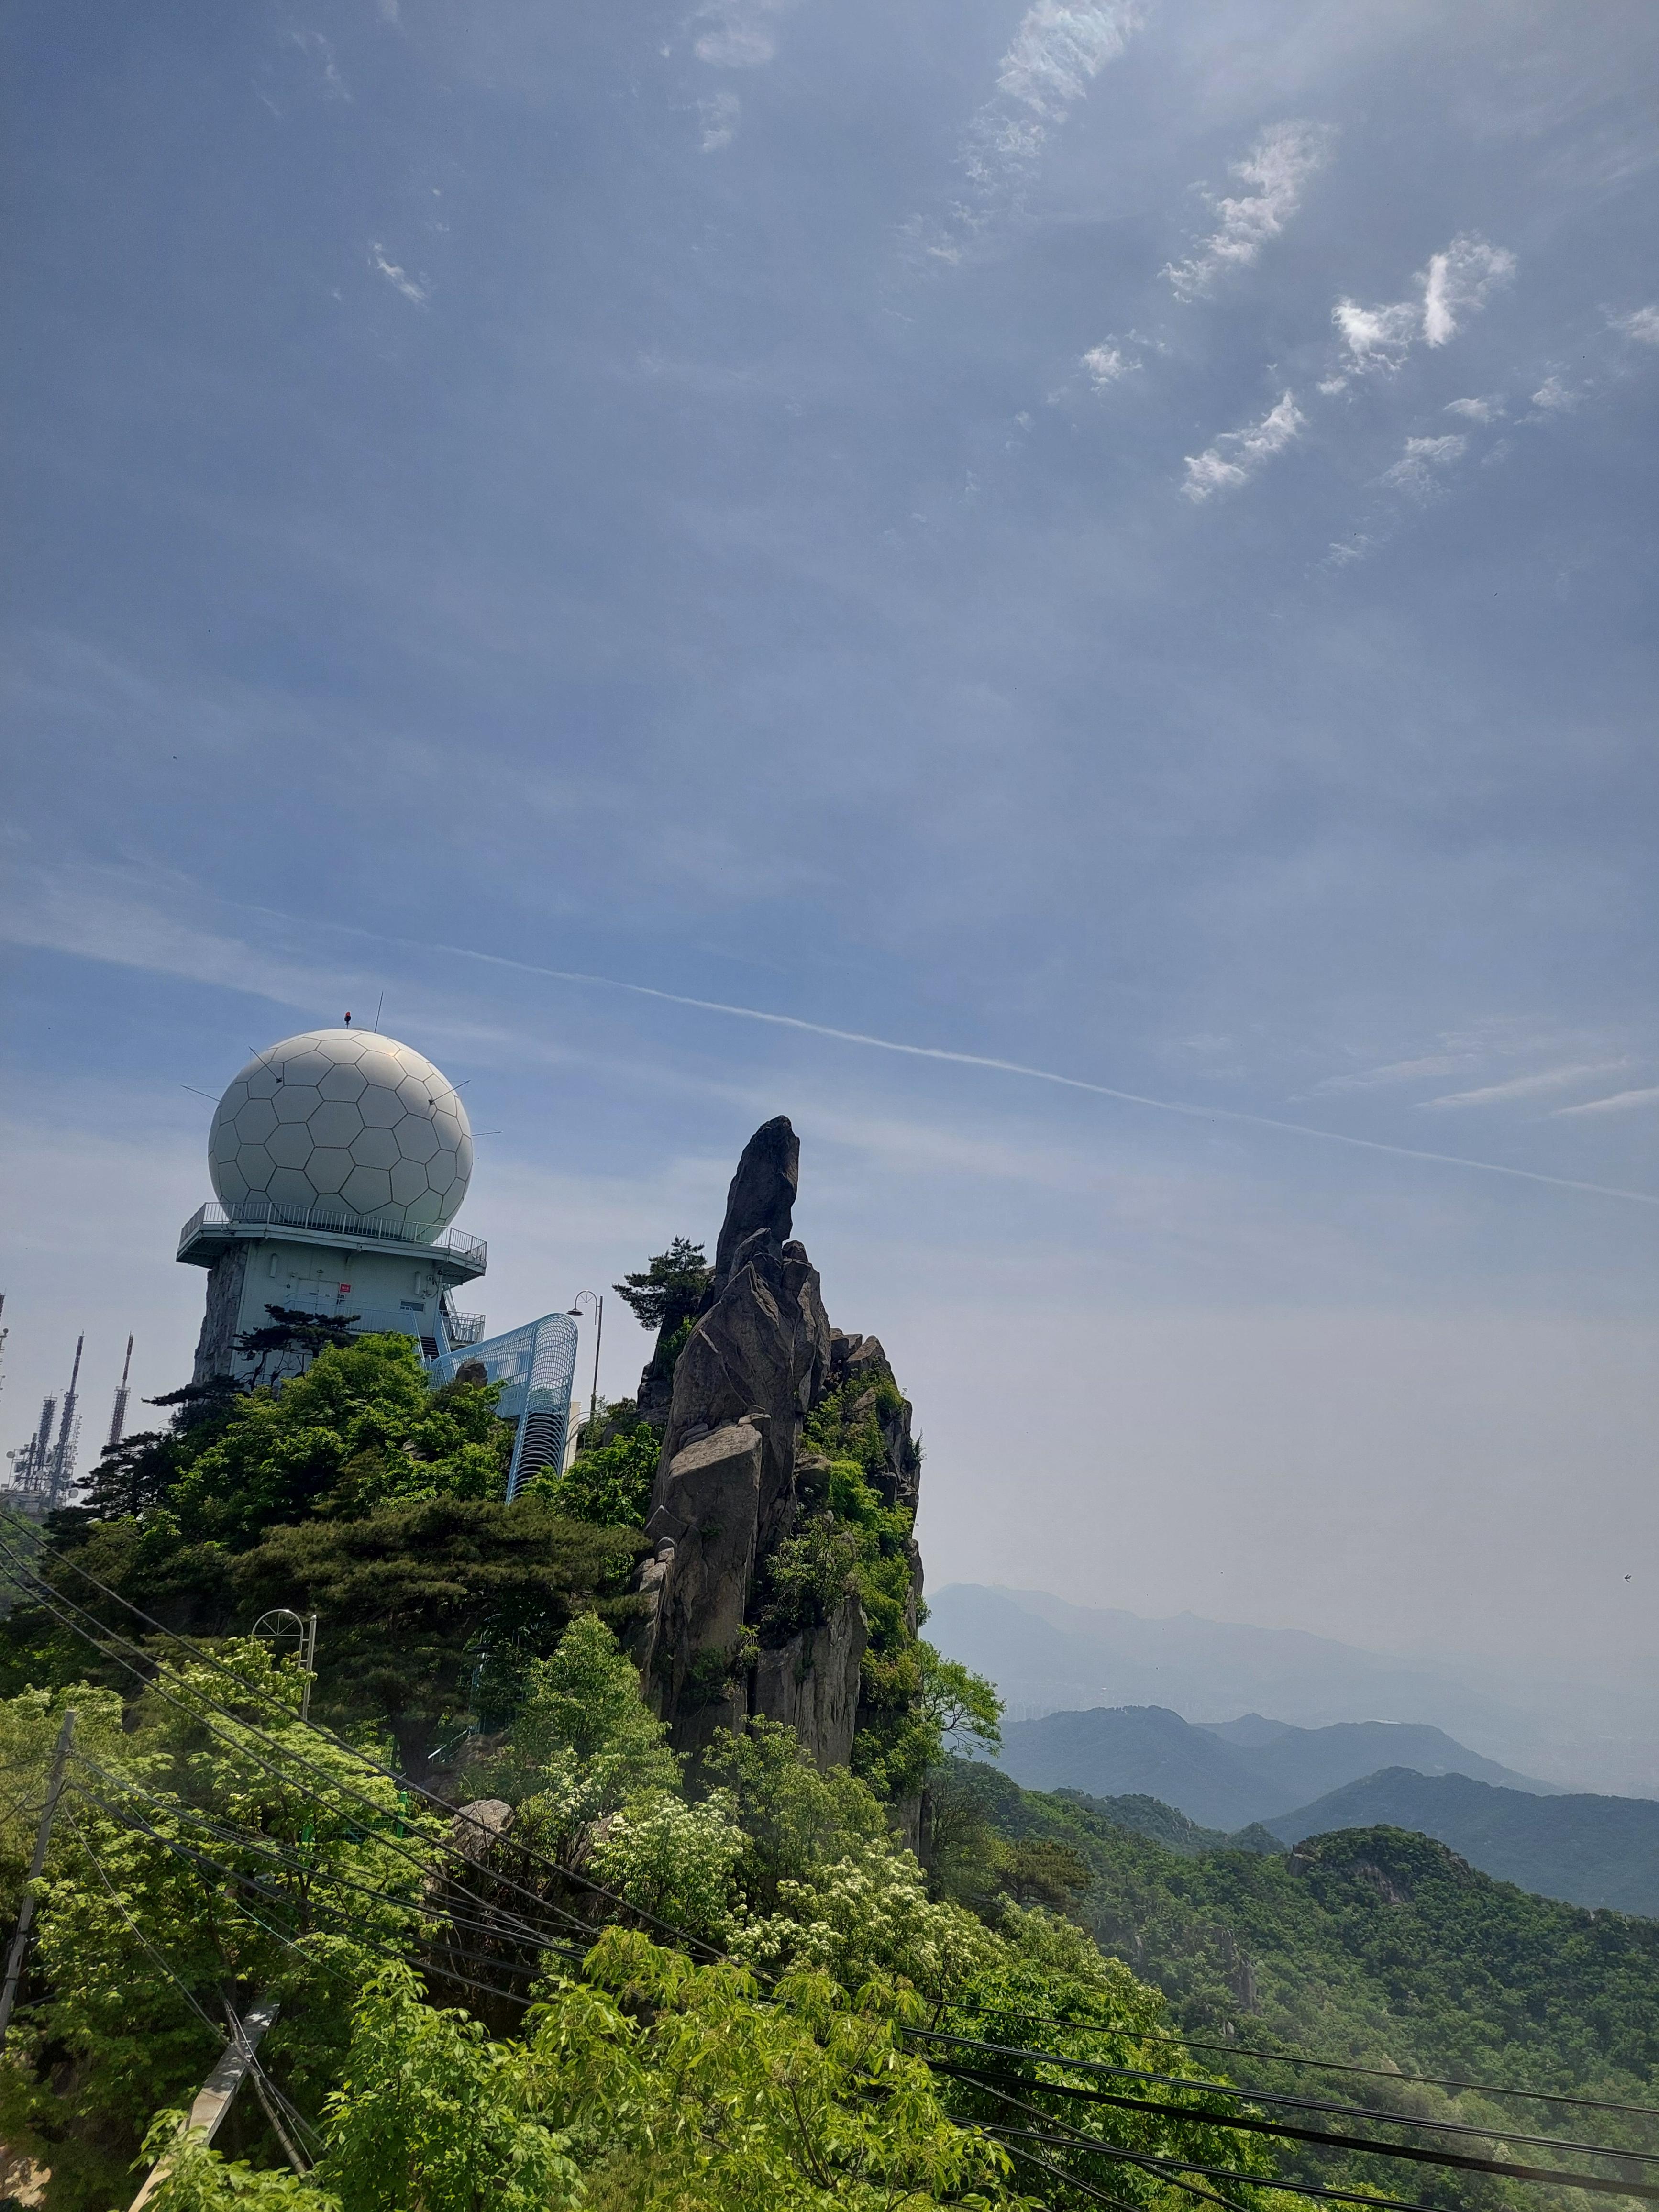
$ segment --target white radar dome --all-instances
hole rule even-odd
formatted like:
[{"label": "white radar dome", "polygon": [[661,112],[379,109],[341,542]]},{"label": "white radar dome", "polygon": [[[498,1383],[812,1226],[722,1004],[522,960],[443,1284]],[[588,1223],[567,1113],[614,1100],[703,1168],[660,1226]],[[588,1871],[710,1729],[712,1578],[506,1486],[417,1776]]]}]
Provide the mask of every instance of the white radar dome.
[{"label": "white radar dome", "polygon": [[276,1043],[246,1065],[223,1094],[213,1120],[209,1145],[210,1170],[216,1196],[232,1212],[262,1197],[275,1209],[364,1222],[385,1233],[428,1242],[453,1219],[465,1195],[472,1167],[472,1139],[468,1118],[454,1086],[418,1051],[376,1033],[344,1028],[303,1033]]}]

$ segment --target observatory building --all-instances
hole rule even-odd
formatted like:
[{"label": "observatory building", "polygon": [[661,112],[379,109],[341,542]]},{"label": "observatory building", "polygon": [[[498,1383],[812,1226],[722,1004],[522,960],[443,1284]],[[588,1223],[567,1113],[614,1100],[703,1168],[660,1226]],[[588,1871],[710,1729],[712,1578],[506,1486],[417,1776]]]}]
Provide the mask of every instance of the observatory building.
[{"label": "observatory building", "polygon": [[[396,1333],[413,1338],[434,1382],[450,1380],[467,1359],[504,1386],[497,1411],[518,1424],[508,1495],[533,1468],[560,1462],[564,1451],[576,1341],[575,1323],[562,1310],[489,1340],[483,1315],[459,1311],[453,1296],[486,1273],[485,1242],[450,1226],[468,1188],[472,1166],[471,1128],[457,1089],[417,1050],[382,1036],[347,1027],[305,1032],[275,1044],[243,1066],[221,1098],[210,1128],[208,1164],[216,1200],[199,1208],[180,1232],[177,1260],[208,1270],[207,1301],[192,1377],[198,1385],[221,1377],[245,1383],[264,1369],[244,1340],[271,1322],[271,1308],[345,1323],[354,1334]],[[281,1374],[304,1363],[292,1355]]]}]

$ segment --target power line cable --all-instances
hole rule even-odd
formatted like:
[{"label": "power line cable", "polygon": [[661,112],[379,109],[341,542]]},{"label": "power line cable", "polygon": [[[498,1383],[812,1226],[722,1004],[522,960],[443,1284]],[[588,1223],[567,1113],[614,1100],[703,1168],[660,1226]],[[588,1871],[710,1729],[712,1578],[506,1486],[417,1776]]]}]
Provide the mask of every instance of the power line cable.
[{"label": "power line cable", "polygon": [[977,2008],[999,2016],[1028,2020],[1034,2025],[1054,2026],[1087,2033],[1115,2036],[1139,2044],[1160,2043],[1323,2071],[1342,2072],[1406,2086],[1434,2086],[1456,2091],[1572,2106],[1643,2118],[1659,2118],[1659,2108],[1558,2091],[1548,2091],[1413,2074],[1292,2053],[1279,2052],[1179,2035],[1149,2033],[1130,2027],[1030,2013],[1017,2008],[988,2006]]},{"label": "power line cable", "polygon": [[[1659,2201],[1659,2184],[1605,2177],[1568,2169],[1536,2166],[1413,2144],[1381,2143],[1370,2138],[1306,2129],[1285,2122],[1169,2105],[1063,2083],[1024,2081],[1024,2086],[1060,2096],[1140,2113],[1159,2113],[1170,2120],[1265,2136],[1462,2172],[1476,2172],[1605,2194]],[[1627,2154],[1588,2146],[1596,2154],[1619,2159]],[[957,2070],[963,2079],[980,2080],[963,2068]]]},{"label": "power line cable", "polygon": [[[1310,2198],[1370,2208],[1371,2212],[1435,2212],[1437,2209],[1367,2191],[1346,2191],[1335,2186],[1299,2182],[1279,2175],[1257,2176],[1197,2162],[1130,2150],[1091,2138],[1030,2130],[1014,2130],[988,2123],[982,2130],[994,2140],[1003,2141],[1012,2134],[1062,2148],[1084,2148],[1115,2161],[1140,2166],[1183,2189],[1188,2186],[1178,2177],[1194,2173],[1254,2189],[1283,2191]],[[1066,2173],[1063,2177],[1072,2185],[1086,2189],[1088,2185]],[[1231,2200],[1216,2197],[1211,2201],[1229,2204]],[[1243,2212],[1235,2204],[1231,2212]]]},{"label": "power line cable", "polygon": [[[91,1863],[112,1903],[137,1940],[151,1956],[222,2048],[228,2039],[161,1951],[131,1916],[109,1880],[106,1871],[72,1812],[66,1816],[82,1850]],[[238,2049],[254,2077],[256,2091],[278,2138],[297,2170],[304,2171],[307,2162],[290,2144],[270,2101],[279,2104],[291,2120],[319,2143],[321,2140],[266,2072],[231,2011]]]},{"label": "power line cable", "polygon": [[[728,1963],[724,1954],[689,1931],[674,1926],[643,1908],[633,1905],[604,1886],[573,1869],[545,1859],[524,1844],[508,1844],[527,1860],[545,1869],[561,1880],[573,1884],[644,1921],[688,1949],[700,1952],[715,1962]],[[233,1669],[186,1638],[165,1627],[128,1599],[100,1581],[66,1553],[54,1555],[113,1601],[123,1606],[137,1618],[185,1650],[199,1663],[208,1666],[234,1681],[246,1697],[257,1698],[261,1692]],[[292,1725],[299,1726],[359,1762],[363,1767],[422,1798],[453,1820],[465,1814],[428,1790],[387,1767],[310,1720],[298,1721],[284,1707],[284,1717]],[[33,1569],[15,1564],[13,1553],[0,1534],[0,1563],[10,1567],[14,1580],[37,1584],[36,1601],[52,1612],[52,1597],[86,1620],[93,1621],[96,1629],[152,1666],[155,1663],[131,1640],[108,1626],[49,1583]],[[284,1749],[253,1724],[204,1692],[198,1692],[203,1701],[280,1752]],[[545,1909],[558,1912],[561,1909],[503,1875],[498,1875],[495,1878]],[[151,1686],[155,1686],[150,1677],[114,1652],[105,1653]],[[436,1846],[465,1859],[466,1856],[458,1844],[436,1839]],[[291,1750],[283,1754],[313,1772],[324,1773]],[[96,1635],[84,1628],[79,1632],[99,1650],[104,1650]],[[333,1788],[350,1790],[338,1777],[325,1776]],[[359,1792],[349,1792],[358,1796],[360,1802],[374,1806],[374,1802]],[[577,1925],[574,1915],[563,1915]],[[3,1529],[4,1516],[0,1514],[0,1529]],[[586,1932],[597,1935],[597,1931],[588,1928]],[[378,1813],[385,1808],[374,1806]]]},{"label": "power line cable", "polygon": [[1519,2134],[1514,2131],[1395,2112],[1382,2108],[1358,2107],[1332,2100],[1298,2098],[1282,2093],[1265,2092],[1198,2077],[1160,2075],[1030,2049],[1024,2049],[918,2029],[905,2032],[925,2039],[953,2042],[999,2055],[1060,2064],[1094,2074],[1154,2085],[1241,2098],[1251,2104],[1323,2113],[1395,2126],[1460,2135],[1484,2140],[1580,2154],[1603,2154],[1659,2166],[1659,2153],[1609,2147],[1572,2139]]},{"label": "power line cable", "polygon": [[[230,1826],[194,1808],[165,1797],[125,1778],[114,1775],[82,1754],[82,1762],[112,1786],[141,1796],[167,1814],[208,1832],[222,1844],[248,1851],[319,1881],[355,1891],[422,1917],[441,1919],[490,1939],[500,1940],[501,1927],[471,1919],[449,1908],[398,1896],[396,1893],[336,1871],[321,1860],[311,1860],[258,1832]],[[531,1932],[521,1932],[512,1940],[540,1948],[565,1948]],[[112,1816],[117,1809],[94,1790],[83,1792]]]},{"label": "power line cable", "polygon": [[[347,1916],[327,1906],[312,1907],[325,1914],[349,1936],[353,1942],[395,1963],[411,1963],[463,1986],[481,1989],[509,2002],[527,2006],[535,2001],[471,1977],[456,1974],[416,1954],[400,1953],[362,1934]],[[163,1834],[141,1820],[131,1820],[125,1824],[193,1866],[215,1873],[234,1886],[252,1890],[275,1905],[287,1905],[289,1901],[270,1886]],[[319,1968],[325,1963],[295,1940],[287,1937],[231,1899],[228,1902],[266,1933]],[[495,1967],[506,1962],[481,1958],[479,1954],[457,1949],[451,1953],[456,1959]],[[571,1947],[565,1954],[579,1960],[583,1955]]]},{"label": "power line cable", "polygon": [[[95,1621],[95,1617],[49,1585],[42,1585],[46,1594],[35,1593],[36,1601],[64,1626],[82,1637],[102,1655],[125,1668],[141,1685],[183,1712],[221,1741],[225,1742],[240,1755],[273,1777],[286,1788],[320,1803],[326,1802],[315,1790],[307,1792],[294,1775],[262,1759],[246,1743],[227,1735],[191,1703],[167,1690],[160,1679],[154,1662],[128,1638]],[[200,1691],[193,1691],[191,1694],[261,1742],[266,1744],[304,1773],[320,1777],[329,1788],[370,1808],[381,1820],[387,1817],[387,1808],[339,1776],[332,1775],[279,1743],[225,1705]],[[567,1909],[500,1873],[493,1873],[491,1878],[591,1938],[596,1938],[599,1931]],[[321,1730],[313,1724],[298,1722],[289,1714],[290,1723],[322,1736],[331,1747],[347,1751],[362,1759],[365,1766],[404,1787],[399,1777]],[[469,1866],[475,1863],[458,1844],[434,1836],[431,1840],[434,1850],[444,1850]],[[383,1848],[391,1850],[428,1874],[429,1869],[411,1853],[402,1850],[393,1838],[382,1835],[378,1838]],[[120,1651],[107,1650],[96,1630],[138,1655],[138,1663],[124,1656]],[[417,1792],[450,1815],[452,1821],[457,1815],[455,1808],[447,1805],[433,1793],[421,1790]],[[529,1852],[526,1854],[562,1876],[563,1870]],[[608,1898],[613,1894],[588,1881],[584,1886]],[[641,1912],[640,1917],[650,1919],[659,1927],[668,1927],[651,1915]],[[463,1889],[463,1893],[472,1897],[472,1901],[492,1910],[485,1902]],[[625,1911],[637,1911],[620,1899],[614,1900]],[[82,1624],[88,1620],[94,1622],[94,1629],[88,1629]],[[0,1558],[4,1554],[3,1538],[0,1538]],[[245,1685],[252,1696],[258,1694],[251,1686]],[[582,1882],[584,1878],[572,1875],[571,1879]],[[698,1939],[688,1937],[684,1940],[694,1942]],[[79,1620],[70,1616],[79,1614]]]}]

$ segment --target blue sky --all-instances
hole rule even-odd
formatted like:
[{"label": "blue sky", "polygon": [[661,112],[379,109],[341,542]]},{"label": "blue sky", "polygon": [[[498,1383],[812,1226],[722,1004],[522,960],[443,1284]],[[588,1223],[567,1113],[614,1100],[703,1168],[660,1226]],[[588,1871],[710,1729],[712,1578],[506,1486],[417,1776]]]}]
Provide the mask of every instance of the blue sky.
[{"label": "blue sky", "polygon": [[[672,9],[379,1],[118,13],[64,0],[12,13],[5,867],[7,1443],[19,1442],[85,1325],[94,1422],[132,1328],[143,1389],[177,1381],[199,1316],[201,1277],[171,1262],[177,1225],[204,1195],[208,1104],[254,1047],[385,1000],[384,1024],[468,1085],[480,1163],[462,1223],[491,1239],[487,1309],[503,1324],[607,1283],[678,1231],[709,1237],[742,1139],[779,1109],[803,1131],[803,1232],[838,1321],[888,1341],[930,1447],[924,1539],[932,1573],[1626,1677],[1659,1664],[1653,1338],[1659,1113],[1651,890],[1658,24],[1646,6],[1502,5],[736,0]],[[605,1382],[625,1388],[646,1345],[614,1307]],[[1066,1088],[981,1062],[1047,1071],[1159,1105]],[[918,1059],[823,1030],[963,1054]]]}]

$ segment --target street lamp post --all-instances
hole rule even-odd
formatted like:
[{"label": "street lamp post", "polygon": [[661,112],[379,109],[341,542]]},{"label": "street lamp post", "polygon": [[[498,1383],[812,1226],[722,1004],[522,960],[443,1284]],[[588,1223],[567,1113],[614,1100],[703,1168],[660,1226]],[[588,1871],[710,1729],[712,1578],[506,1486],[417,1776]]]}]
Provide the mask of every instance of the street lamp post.
[{"label": "street lamp post", "polygon": [[596,1330],[592,1394],[590,1402],[590,1422],[596,1417],[600,1349],[602,1342],[604,1300],[602,1295],[591,1291],[584,1291],[578,1293],[568,1312],[573,1317],[580,1317],[582,1298],[593,1300]]}]

